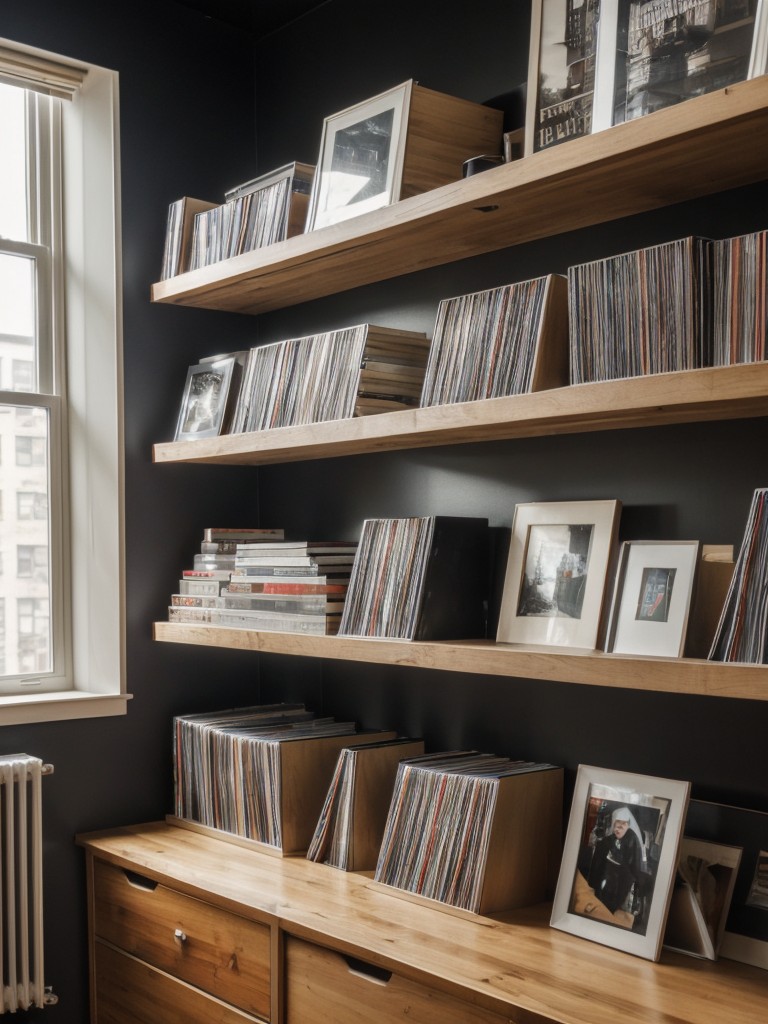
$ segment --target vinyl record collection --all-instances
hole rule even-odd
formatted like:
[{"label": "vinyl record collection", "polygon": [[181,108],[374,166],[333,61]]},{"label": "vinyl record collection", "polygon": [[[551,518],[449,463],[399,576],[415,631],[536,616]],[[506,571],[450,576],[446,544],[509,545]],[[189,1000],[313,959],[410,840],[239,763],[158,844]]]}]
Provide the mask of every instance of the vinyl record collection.
[{"label": "vinyl record collection", "polygon": [[183,571],[178,593],[171,596],[168,621],[202,623],[237,628],[322,635],[335,634],[338,630],[357,544],[343,541],[311,542],[282,540],[283,530],[206,531],[206,536],[235,536],[243,540],[204,541],[194,559],[194,569]]},{"label": "vinyl record collection", "polygon": [[766,334],[768,326],[768,230],[713,242],[713,274],[714,332],[713,345],[715,365],[730,365],[764,360],[766,355]]},{"label": "vinyl record collection", "polygon": [[284,240],[291,235],[303,231],[314,168],[308,165],[294,163],[230,191],[224,204],[214,206],[195,215],[190,245],[189,270],[195,269]]},{"label": "vinyl record collection", "polygon": [[768,488],[759,488],[754,491],[742,542],[737,558],[731,582],[709,655],[709,660],[761,664],[768,662],[766,643],[768,637],[768,518]]},{"label": "vinyl record collection", "polygon": [[484,632],[484,604],[487,580],[487,520],[458,517],[425,516],[396,519],[369,519],[364,522],[339,631],[342,635],[405,639],[441,639],[482,636]]},{"label": "vinyl record collection", "polygon": [[[546,835],[561,812],[561,770],[547,764],[519,761],[473,751],[452,751],[404,760],[400,763],[375,874],[375,881],[475,913],[502,908],[493,902],[514,904],[515,899],[508,893],[501,897],[496,872],[500,866],[505,875],[514,875],[531,857],[532,820],[528,806],[523,829],[514,809],[529,804],[529,797],[521,795],[529,780],[546,783],[540,801],[547,820]],[[499,807],[501,788],[514,780],[520,784],[512,806]],[[510,847],[501,864],[493,863],[491,852]],[[504,838],[499,834],[510,828],[513,834]],[[529,878],[524,884],[530,899]]]},{"label": "vinyl record collection", "polygon": [[269,344],[251,349],[248,356],[239,398],[234,413],[231,432],[236,433],[348,418],[356,415],[402,408],[418,404],[429,345],[424,334],[362,324],[356,326]]},{"label": "vinyl record collection", "polygon": [[711,365],[711,297],[710,242],[690,237],[606,259],[570,267],[568,271],[569,308],[572,384],[630,377],[655,373],[692,369]]},{"label": "vinyl record collection", "polygon": [[[341,747],[372,738],[371,734],[359,734],[353,722],[338,722],[331,718],[317,718],[300,704],[258,706],[219,712],[176,716],[174,724],[175,811],[178,818],[259,842],[286,852],[305,850]],[[389,739],[392,734],[380,733],[373,736]]]},{"label": "vinyl record collection", "polygon": [[544,324],[547,297],[553,286],[552,277],[541,278],[443,300],[439,304],[421,400],[422,407],[477,400],[524,393],[533,390],[534,375]]},{"label": "vinyl record collection", "polygon": [[404,738],[390,740],[341,749],[321,813],[307,852],[307,859],[324,863],[342,870],[361,871],[375,868],[398,765],[402,759],[424,754],[424,741]]}]

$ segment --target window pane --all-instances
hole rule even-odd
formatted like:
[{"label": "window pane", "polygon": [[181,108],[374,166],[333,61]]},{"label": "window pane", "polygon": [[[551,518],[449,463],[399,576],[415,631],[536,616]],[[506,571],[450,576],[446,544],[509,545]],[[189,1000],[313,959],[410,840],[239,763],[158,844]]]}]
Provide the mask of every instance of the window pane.
[{"label": "window pane", "polygon": [[37,378],[35,332],[35,285],[36,263],[33,258],[0,252],[0,375],[0,390],[15,391],[32,391],[37,389]]},{"label": "window pane", "polygon": [[0,439],[7,451],[15,452],[15,458],[8,459],[3,470],[3,490],[7,514],[0,532],[0,562],[5,570],[0,576],[0,603],[5,611],[3,649],[0,653],[0,675],[35,674],[52,671],[50,529],[48,512],[49,490],[49,423],[47,410],[34,407],[0,405]]},{"label": "window pane", "polygon": [[18,241],[28,241],[27,232],[28,217],[27,204],[26,139],[25,116],[25,94],[22,89],[0,84],[0,170],[0,236]]}]

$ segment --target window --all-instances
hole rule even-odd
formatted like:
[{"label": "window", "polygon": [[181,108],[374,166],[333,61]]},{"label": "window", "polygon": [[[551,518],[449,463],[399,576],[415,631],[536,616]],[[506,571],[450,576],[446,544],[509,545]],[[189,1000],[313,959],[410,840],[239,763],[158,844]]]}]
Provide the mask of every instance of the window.
[{"label": "window", "polygon": [[117,74],[0,40],[0,444],[9,462],[3,480],[6,498],[17,514],[6,519],[0,539],[0,556],[9,570],[0,580],[2,610],[15,607],[18,614],[2,624],[0,663],[0,724],[123,712],[126,698],[123,684],[120,342],[117,110]]}]

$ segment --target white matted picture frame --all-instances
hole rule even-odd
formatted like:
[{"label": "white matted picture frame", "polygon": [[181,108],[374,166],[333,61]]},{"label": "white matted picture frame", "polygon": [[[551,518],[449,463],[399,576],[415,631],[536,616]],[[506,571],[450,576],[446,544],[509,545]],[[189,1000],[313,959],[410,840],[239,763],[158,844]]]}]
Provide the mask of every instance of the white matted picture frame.
[{"label": "white matted picture frame", "polygon": [[614,3],[601,5],[596,55],[592,132],[599,130],[766,73],[768,69],[768,3],[764,0],[692,0],[676,5],[675,10],[654,0],[618,0]]},{"label": "white matted picture frame", "polygon": [[626,541],[621,545],[606,643],[606,652],[646,655],[675,658],[683,655],[693,591],[701,548],[699,541]]},{"label": "white matted picture frame", "polygon": [[595,650],[600,636],[606,581],[614,559],[621,501],[609,500],[521,503],[516,506],[497,632],[497,642],[550,645]]},{"label": "white matted picture frame", "polygon": [[184,390],[174,440],[188,440],[216,436],[224,432],[237,362],[236,356],[227,356],[213,361],[205,361],[188,368]]},{"label": "white matted picture frame", "polygon": [[389,205],[400,197],[408,113],[413,82],[409,80],[366,101],[350,107],[325,119],[307,220],[307,231],[342,222],[351,217]]},{"label": "white matted picture frame", "polygon": [[690,783],[582,765],[578,771],[550,924],[557,929],[651,960],[659,959],[678,861],[680,842],[690,794]]}]

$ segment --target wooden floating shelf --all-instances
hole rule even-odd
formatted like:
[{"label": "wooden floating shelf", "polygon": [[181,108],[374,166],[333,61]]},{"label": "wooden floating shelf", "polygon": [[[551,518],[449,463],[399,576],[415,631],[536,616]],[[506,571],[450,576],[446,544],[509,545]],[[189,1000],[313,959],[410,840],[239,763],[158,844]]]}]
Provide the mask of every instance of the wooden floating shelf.
[{"label": "wooden floating shelf", "polygon": [[498,644],[490,641],[416,642],[255,631],[218,626],[180,623],[155,622],[154,638],[159,641],[277,654],[398,666],[527,679],[536,679],[615,688],[768,701],[768,669],[763,665],[730,664],[694,659],[669,659],[605,654],[601,652]]},{"label": "wooden floating shelf", "polygon": [[370,213],[156,283],[152,287],[152,301],[258,314],[457,260],[670,205],[766,179],[768,164],[768,76],[762,76],[688,101],[598,133],[452,183]]},{"label": "wooden floating shelf", "polygon": [[394,412],[260,432],[156,444],[153,450],[156,463],[271,464],[385,451],[494,440],[768,415],[768,362],[664,374],[559,388],[525,395]]}]

